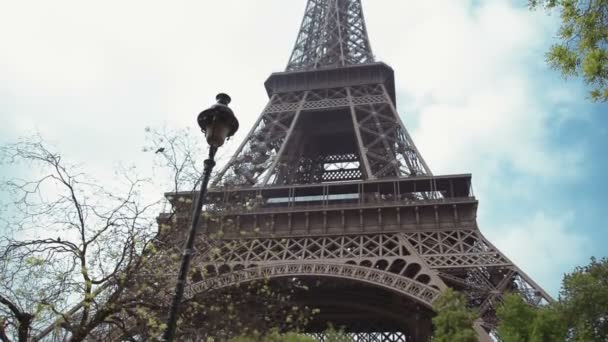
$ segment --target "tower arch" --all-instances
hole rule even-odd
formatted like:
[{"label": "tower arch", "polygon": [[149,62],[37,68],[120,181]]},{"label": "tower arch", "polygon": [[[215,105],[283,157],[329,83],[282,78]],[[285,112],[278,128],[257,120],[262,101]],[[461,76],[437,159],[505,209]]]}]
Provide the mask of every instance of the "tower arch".
[{"label": "tower arch", "polygon": [[[496,327],[495,305],[505,291],[517,291],[528,303],[535,305],[552,300],[550,296],[481,234],[476,220],[478,201],[472,190],[471,174],[433,175],[397,112],[394,70],[386,64],[375,60],[367,33],[361,0],[308,0],[303,21],[286,70],[271,74],[264,84],[269,97],[267,105],[233,156],[216,176],[208,193],[208,201],[219,207],[226,206],[218,220],[204,219],[202,230],[209,235],[222,231],[223,239],[232,242],[220,247],[219,260],[198,260],[199,265],[214,264],[204,279],[189,285],[186,295],[191,298],[209,288],[224,288],[259,279],[277,279],[291,277],[314,277],[367,285],[395,294],[429,310],[442,289],[449,287],[468,293],[471,305],[479,310],[481,324],[477,326],[479,341],[490,341],[489,333]],[[426,341],[425,337],[410,337],[407,341]],[[216,222],[234,222],[232,227],[224,227]],[[246,209],[233,204],[247,202]],[[385,335],[372,340],[390,340]],[[199,251],[207,250],[206,246],[200,246]],[[189,191],[182,196],[193,196]],[[393,336],[398,331],[388,331]]]},{"label": "tower arch", "polygon": [[439,297],[441,291],[415,279],[373,268],[333,262],[298,262],[269,264],[230,272],[207,278],[187,286],[184,297],[188,299],[192,298],[197,294],[211,289],[216,290],[258,280],[291,277],[322,277],[346,279],[368,284],[386,289],[407,297],[419,304],[431,309],[434,301]]}]

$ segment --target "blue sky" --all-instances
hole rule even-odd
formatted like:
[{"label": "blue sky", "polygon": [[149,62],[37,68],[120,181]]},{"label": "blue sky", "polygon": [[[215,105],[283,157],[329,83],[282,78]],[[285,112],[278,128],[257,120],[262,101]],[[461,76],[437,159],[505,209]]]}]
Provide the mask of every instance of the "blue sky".
[{"label": "blue sky", "polygon": [[[593,256],[608,256],[608,238],[606,202],[608,165],[603,154],[608,142],[608,106],[587,102],[585,87],[576,80],[565,81],[544,65],[544,52],[554,39],[559,16],[527,11],[525,0],[443,1],[363,0],[371,43],[377,58],[395,67],[399,112],[434,174],[473,172],[475,192],[480,201],[478,222],[483,233],[545,288],[556,295],[562,274]],[[217,91],[229,92],[242,127],[234,142],[225,149],[224,154],[235,148],[268,100],[262,83],[271,72],[284,70],[306,5],[304,0],[140,1],[107,1],[94,3],[71,0],[49,2],[24,0],[0,3],[0,141],[7,142],[38,131],[69,158],[93,174],[102,182],[112,182],[114,168],[118,163],[133,164],[148,173],[153,156],[142,152],[145,126],[194,127],[197,112],[211,104]]]}]

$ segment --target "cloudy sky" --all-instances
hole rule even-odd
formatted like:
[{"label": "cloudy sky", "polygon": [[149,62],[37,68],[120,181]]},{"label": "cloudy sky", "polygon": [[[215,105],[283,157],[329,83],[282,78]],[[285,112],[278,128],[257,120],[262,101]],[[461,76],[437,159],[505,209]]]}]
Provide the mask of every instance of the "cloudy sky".
[{"label": "cloudy sky", "polygon": [[[576,80],[565,81],[545,66],[543,54],[555,36],[559,16],[528,11],[525,0],[363,0],[369,33],[376,58],[393,66],[397,74],[398,108],[419,149],[435,174],[473,173],[475,194],[480,200],[479,221],[482,232],[537,281],[555,295],[563,273],[592,256],[608,256],[608,215],[606,204],[608,164],[603,154],[608,142],[608,106],[588,103],[584,87]],[[257,0],[101,1],[61,0],[51,1],[0,1],[0,143],[5,143],[37,132],[58,147],[66,157],[93,173],[102,182],[112,182],[112,170],[119,162],[148,168],[153,155],[142,152],[145,126],[194,127],[197,113],[212,103],[216,92],[229,92],[242,127],[231,148],[241,140],[268,100],[262,83],[271,72],[284,70],[304,11],[306,0]]]}]

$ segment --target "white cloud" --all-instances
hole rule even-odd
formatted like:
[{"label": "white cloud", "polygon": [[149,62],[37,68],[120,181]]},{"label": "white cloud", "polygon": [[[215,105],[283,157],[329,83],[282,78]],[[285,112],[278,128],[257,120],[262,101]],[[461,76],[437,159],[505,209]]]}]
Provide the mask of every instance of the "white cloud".
[{"label": "white cloud", "polygon": [[[541,11],[532,13],[524,6],[515,8],[512,1],[501,0],[473,2],[447,1],[390,2],[391,10],[386,11],[386,2],[367,1],[367,20],[375,52],[395,68],[399,96],[399,109],[418,147],[431,168],[436,174],[472,172],[476,197],[481,201],[479,216],[480,227],[507,256],[555,294],[564,271],[585,260],[591,242],[569,229],[576,216],[576,211],[564,216],[550,216],[551,209],[540,208],[541,203],[547,204],[543,191],[560,183],[576,181],[585,173],[583,143],[558,147],[552,139],[556,128],[564,129],[571,120],[589,120],[581,104],[585,96],[580,84],[564,82],[545,67],[544,54],[557,27],[556,17],[548,17]],[[524,217],[507,217],[504,205],[510,206],[508,210]],[[515,224],[504,225],[499,221],[506,218]]]},{"label": "white cloud", "polygon": [[537,185],[557,180],[574,180],[584,174],[582,144],[556,147],[551,140],[551,122],[564,123],[587,116],[579,110],[584,94],[578,84],[561,81],[545,66],[544,53],[556,28],[556,17],[547,17],[543,11],[531,12],[524,6],[516,8],[511,0],[493,0],[480,2],[454,1],[390,2],[391,11],[387,11],[385,2],[367,2],[369,25],[376,53],[395,68],[398,87],[401,97],[398,101],[400,109],[417,145],[431,168],[436,174],[473,172],[477,194],[486,200],[494,193],[506,190],[516,198],[530,197],[530,187],[515,188],[503,185],[506,174],[512,175],[512,183],[529,183]]},{"label": "white cloud", "polygon": [[172,127],[193,127],[197,113],[213,103],[215,94],[223,90],[233,97],[233,107],[243,125],[235,141],[243,137],[268,100],[262,83],[270,73],[284,69],[303,11],[305,1],[288,6],[278,0],[256,2],[235,0],[166,2],[162,1],[107,1],[97,4],[66,0],[50,3],[26,0],[3,5],[0,15],[0,39],[3,51],[0,55],[0,113],[3,123],[3,140],[38,131],[46,138],[57,143],[64,153],[110,175],[115,161],[120,160],[139,164],[151,156],[141,154],[144,127],[166,124]]},{"label": "white cloud", "polygon": [[[394,67],[399,95],[398,101],[401,113],[423,155],[435,173],[473,173],[476,194],[480,200],[480,227],[507,256],[555,294],[563,273],[575,265],[585,262],[592,242],[573,227],[577,213],[554,215],[550,213],[542,190],[565,181],[576,181],[585,173],[583,145],[555,146],[551,138],[555,127],[548,123],[558,122],[563,126],[572,120],[589,119],[582,104],[585,94],[579,84],[560,80],[545,65],[544,54],[556,29],[556,17],[548,17],[541,11],[532,13],[524,6],[515,8],[512,1],[502,0],[481,1],[472,6],[472,1],[366,1],[366,17],[375,53]],[[511,203],[512,208],[494,206],[492,201],[500,199],[499,203],[509,202],[506,198],[522,199],[530,205],[518,211],[512,210],[523,202]],[[512,224],[504,225],[499,222],[498,216],[505,217],[506,210],[513,213]]]},{"label": "white cloud", "polygon": [[[137,0],[128,2],[115,0],[93,3],[74,0],[43,1],[23,0],[4,4],[0,16],[0,113],[4,140],[38,130],[70,157],[109,180],[116,160],[147,166],[152,156],[141,152],[144,126],[166,124],[172,127],[195,126],[195,118],[199,111],[210,104],[218,91],[227,91],[233,98],[233,107],[241,122],[241,130],[228,148],[233,148],[246,134],[267,100],[262,81],[272,72],[284,69],[298,29],[305,4],[305,0],[221,1],[184,0],[175,2]],[[435,173],[474,173],[476,193],[484,204],[505,193],[518,198],[538,199],[540,185],[562,179],[574,179],[582,173],[581,146],[552,147],[547,122],[553,120],[565,123],[584,114],[576,106],[584,96],[578,86],[547,77],[543,54],[555,29],[555,17],[547,18],[542,12],[530,13],[525,7],[517,8],[508,0],[469,1],[437,0],[412,1],[366,0],[364,4],[372,45],[378,58],[392,65],[396,72],[399,108],[421,152]],[[492,230],[496,223],[490,218],[482,222],[482,229]],[[535,260],[522,258],[525,269]],[[506,182],[505,171],[516,175]]]},{"label": "white cloud", "polygon": [[488,234],[488,238],[504,253],[525,272],[553,295],[556,295],[564,273],[571,272],[574,266],[586,264],[589,257],[588,252],[591,245],[590,239],[584,236],[576,229],[574,216],[573,212],[550,216],[543,212],[539,212],[530,217],[524,217],[516,224],[502,226]]},{"label": "white cloud", "polygon": [[[184,1],[176,3],[157,1],[108,1],[101,4],[87,4],[72,0],[63,0],[50,4],[27,1],[12,3],[0,16],[0,36],[4,52],[0,57],[0,98],[9,98],[1,110],[16,134],[35,129],[69,149],[79,146],[75,158],[86,158],[90,150],[103,146],[102,161],[131,150],[128,160],[138,159],[143,126],[166,122],[173,126],[191,126],[198,111],[210,104],[217,91],[230,92],[243,127],[235,140],[243,137],[267,101],[261,84],[271,71],[281,70],[285,64],[297,32],[305,1],[293,1],[289,7],[282,1]],[[560,113],[548,113],[548,106],[527,66],[540,61],[553,25],[540,13],[532,14],[525,8],[514,8],[508,0],[485,1],[473,9],[468,1],[398,1],[364,2],[371,38],[376,54],[396,69],[400,108],[419,148],[435,173],[457,173],[474,171],[478,176],[494,173],[501,163],[518,171],[536,176],[576,175],[579,163],[576,147],[553,151],[547,148],[545,119],[569,115],[568,105],[575,99],[564,100],[563,95],[573,91],[563,84],[550,88],[549,101],[562,101]]]}]

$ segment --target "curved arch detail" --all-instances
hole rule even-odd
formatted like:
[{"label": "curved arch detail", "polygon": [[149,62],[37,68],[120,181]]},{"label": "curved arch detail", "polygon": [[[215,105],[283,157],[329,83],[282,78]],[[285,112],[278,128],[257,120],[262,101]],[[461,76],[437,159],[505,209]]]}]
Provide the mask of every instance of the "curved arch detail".
[{"label": "curved arch detail", "polygon": [[377,269],[353,265],[337,263],[325,263],[303,262],[301,263],[292,263],[270,264],[232,272],[208,278],[188,286],[185,291],[185,298],[189,299],[197,294],[207,290],[224,288],[256,280],[297,276],[319,276],[332,277],[353,280],[370,284],[391,290],[404,295],[430,308],[435,299],[440,295],[440,291],[419,281]]}]

